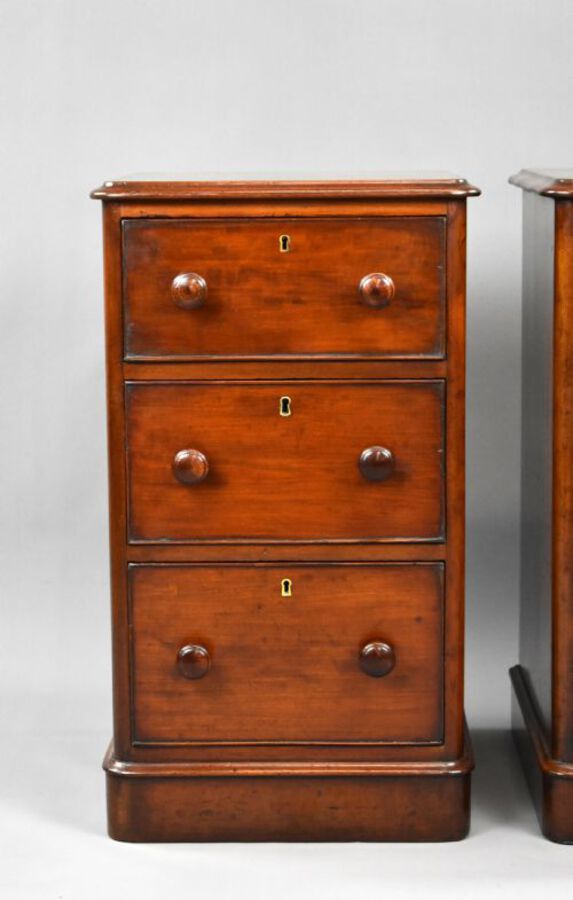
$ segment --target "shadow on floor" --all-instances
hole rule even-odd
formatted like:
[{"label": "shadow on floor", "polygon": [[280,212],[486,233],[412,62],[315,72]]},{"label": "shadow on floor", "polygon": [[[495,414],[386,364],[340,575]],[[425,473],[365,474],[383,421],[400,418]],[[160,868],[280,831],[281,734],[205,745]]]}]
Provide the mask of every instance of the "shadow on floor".
[{"label": "shadow on floor", "polygon": [[[35,727],[14,734],[5,748],[7,755],[5,773],[10,773],[3,790],[5,800],[19,810],[29,812],[47,820],[100,835],[105,834],[105,786],[101,763],[106,743],[101,734],[70,726],[70,718],[66,716],[65,727],[57,728],[58,710],[48,704],[40,711],[36,709],[32,718]],[[471,732],[476,764],[472,787],[472,836],[479,836],[504,823],[521,832],[539,835],[538,824],[509,729],[476,729]]]},{"label": "shadow on floor", "polygon": [[90,699],[41,697],[20,696],[13,703],[18,708],[17,724],[3,747],[3,775],[1,791],[4,806],[11,806],[17,814],[29,815],[47,823],[78,829],[88,833],[105,834],[105,808],[104,775],[101,764],[106,747],[106,739],[101,731],[89,728],[91,708],[96,723],[101,716],[95,703],[90,704]]},{"label": "shadow on floor", "polygon": [[472,792],[472,835],[478,835],[499,824],[511,824],[513,828],[532,834],[539,834],[539,827],[520,763],[513,742],[510,729],[477,729],[471,731],[476,766],[473,777]]}]

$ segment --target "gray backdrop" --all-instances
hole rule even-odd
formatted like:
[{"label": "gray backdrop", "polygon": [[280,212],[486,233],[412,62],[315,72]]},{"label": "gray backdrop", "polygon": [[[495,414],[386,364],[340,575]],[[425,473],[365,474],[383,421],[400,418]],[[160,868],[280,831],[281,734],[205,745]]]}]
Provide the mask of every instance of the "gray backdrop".
[{"label": "gray backdrop", "polygon": [[[545,878],[569,877],[573,856],[540,841],[506,735],[509,707],[508,666],[516,660],[519,496],[521,196],[506,178],[524,165],[571,165],[573,148],[571,33],[573,5],[564,0],[255,0],[27,0],[0,0],[0,38],[2,154],[0,249],[2,317],[1,541],[3,790],[7,813],[3,840],[9,863],[0,874],[12,897],[114,897],[180,887],[192,870],[200,886],[217,873],[223,896],[242,887],[253,897],[284,894],[346,896],[350,887],[374,885],[383,865],[386,886],[395,884],[412,895],[463,882],[467,897],[486,886],[490,896],[500,896],[532,859],[552,861]],[[110,685],[100,206],[87,193],[103,180],[133,171],[250,171],[254,170],[379,171],[423,169],[450,169],[481,186],[484,195],[469,205],[468,276],[469,374],[468,453],[467,708],[478,751],[474,830],[471,840],[455,848],[330,848],[145,848],[122,847],[103,838],[103,782],[98,767],[110,730]],[[534,888],[540,870],[531,868],[522,896]]]}]

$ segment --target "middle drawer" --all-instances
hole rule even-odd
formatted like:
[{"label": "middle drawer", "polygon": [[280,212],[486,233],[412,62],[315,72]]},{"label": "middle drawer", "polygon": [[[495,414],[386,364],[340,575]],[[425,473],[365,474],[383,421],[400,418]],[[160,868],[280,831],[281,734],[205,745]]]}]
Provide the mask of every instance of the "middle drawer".
[{"label": "middle drawer", "polygon": [[438,381],[385,381],[170,383],[126,383],[128,497],[128,537],[131,542],[295,541],[440,540],[444,538],[444,382]]}]

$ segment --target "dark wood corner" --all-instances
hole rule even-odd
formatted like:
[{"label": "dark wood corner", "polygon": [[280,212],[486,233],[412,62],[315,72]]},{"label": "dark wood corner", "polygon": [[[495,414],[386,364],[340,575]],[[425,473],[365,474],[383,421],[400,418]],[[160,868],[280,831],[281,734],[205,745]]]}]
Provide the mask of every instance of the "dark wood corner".
[{"label": "dark wood corner", "polygon": [[527,191],[523,197],[523,272],[521,549],[519,665],[511,671],[515,700],[515,733],[544,833],[554,841],[573,842],[573,567],[573,427],[573,183],[571,170],[528,170],[512,180]]},{"label": "dark wood corner", "polygon": [[573,197],[573,169],[545,169],[525,168],[509,178],[509,183],[531,192],[556,199]]},{"label": "dark wood corner", "polygon": [[514,739],[534,804],[543,835],[556,843],[573,844],[573,764],[554,759],[550,753],[547,737],[529,684],[521,665],[516,665],[509,671],[513,688],[512,703],[512,722]]}]

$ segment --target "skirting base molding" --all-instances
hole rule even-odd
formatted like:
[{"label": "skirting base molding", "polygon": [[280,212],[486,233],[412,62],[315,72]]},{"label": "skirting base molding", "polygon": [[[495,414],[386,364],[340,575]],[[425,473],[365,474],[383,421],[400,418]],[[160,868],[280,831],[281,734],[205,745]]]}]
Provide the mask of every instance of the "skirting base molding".
[{"label": "skirting base molding", "polygon": [[541,829],[544,835],[551,840],[560,843],[573,843],[573,764],[557,760],[551,757],[545,733],[543,729],[522,666],[516,665],[509,671],[513,688],[512,709],[513,735],[535,806]]},{"label": "skirting base molding", "polygon": [[467,731],[463,757],[454,762],[410,763],[158,763],[124,762],[117,759],[111,746],[106,757],[109,835],[116,840],[148,842],[204,841],[452,841],[462,839],[468,832],[470,816],[470,782],[473,759]]}]

